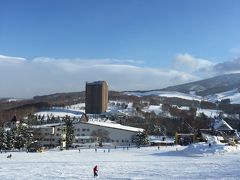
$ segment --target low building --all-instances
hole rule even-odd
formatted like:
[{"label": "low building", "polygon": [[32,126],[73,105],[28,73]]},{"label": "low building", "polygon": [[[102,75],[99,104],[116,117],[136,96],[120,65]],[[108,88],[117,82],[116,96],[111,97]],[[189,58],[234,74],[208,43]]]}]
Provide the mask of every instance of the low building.
[{"label": "low building", "polygon": [[104,121],[92,120],[91,121],[85,122],[81,122],[74,124],[75,133],[76,139],[76,143],[90,143],[97,142],[101,145],[102,144],[106,144],[114,146],[124,146],[134,144],[133,140],[135,135],[139,132],[143,132],[144,130],[140,128],[125,126],[109,121],[103,122]]},{"label": "low building", "polygon": [[[74,133],[75,138],[74,141],[74,145],[79,144],[79,146],[85,144],[101,146],[101,145],[118,146],[125,146],[134,144],[134,136],[139,132],[143,132],[144,129],[126,126],[121,125],[110,121],[104,121],[94,119],[96,120],[84,121],[73,121]],[[57,123],[53,124],[49,124],[33,126],[34,132],[34,138],[38,140],[40,145],[46,147],[50,147],[48,148],[59,146],[64,146],[66,132],[64,123]]]},{"label": "low building", "polygon": [[66,135],[65,126],[63,123],[56,123],[54,124],[49,124],[32,126],[33,131],[34,139],[38,141],[39,146],[44,147],[50,148],[58,146],[63,147],[67,146],[65,144]]}]

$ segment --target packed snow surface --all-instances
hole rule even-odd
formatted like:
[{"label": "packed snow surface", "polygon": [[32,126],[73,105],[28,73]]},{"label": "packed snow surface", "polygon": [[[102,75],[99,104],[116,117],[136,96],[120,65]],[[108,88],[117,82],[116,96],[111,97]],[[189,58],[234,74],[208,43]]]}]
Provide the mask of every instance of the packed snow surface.
[{"label": "packed snow surface", "polygon": [[10,159],[5,157],[10,153],[0,153],[0,179],[5,180],[26,180],[30,179],[35,180],[50,180],[68,179],[72,180],[79,179],[94,179],[92,170],[95,165],[98,165],[99,175],[98,179],[107,180],[105,179],[122,180],[138,179],[145,180],[174,179],[176,180],[181,179],[239,179],[240,175],[239,167],[240,161],[239,151],[237,147],[218,144],[213,145],[210,149],[207,143],[191,145],[187,147],[178,146],[162,147],[158,150],[158,147],[149,147],[137,149],[130,147],[128,150],[125,148],[110,149],[109,153],[107,149],[98,149],[96,153],[93,149],[83,149],[79,152],[78,150],[60,151],[48,151],[41,153],[11,152],[12,158]]}]

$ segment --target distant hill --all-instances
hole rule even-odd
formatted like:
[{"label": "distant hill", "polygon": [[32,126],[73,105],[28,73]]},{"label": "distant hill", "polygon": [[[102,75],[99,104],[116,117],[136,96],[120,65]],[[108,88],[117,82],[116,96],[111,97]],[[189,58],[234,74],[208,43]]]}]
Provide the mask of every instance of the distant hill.
[{"label": "distant hill", "polygon": [[[126,92],[109,91],[109,100],[118,100],[135,102],[146,101],[150,102],[152,104],[159,105],[159,103],[166,104],[172,104],[182,106],[195,106],[199,105],[200,101],[203,100],[207,101],[213,104],[207,104],[213,106],[214,103],[224,100],[227,104],[232,103],[230,104],[240,105],[240,73],[235,74],[231,74],[223,75],[199,81],[184,84],[175,86],[168,87],[163,89],[156,90],[142,91],[124,91]],[[1,122],[11,119],[12,114],[16,114],[21,117],[25,116],[30,113],[34,113],[44,107],[63,106],[71,105],[85,102],[85,91],[80,92],[58,93],[48,95],[40,96],[36,96],[31,99],[0,98],[0,121]]]},{"label": "distant hill", "polygon": [[163,89],[159,89],[162,91],[175,91],[184,93],[188,93],[192,91],[195,91],[196,95],[206,96],[208,95],[212,95],[218,93],[229,91],[235,89],[240,89],[240,73],[235,73],[237,74],[229,74],[218,76],[211,78],[193,82],[179,85],[175,86],[171,86]]}]

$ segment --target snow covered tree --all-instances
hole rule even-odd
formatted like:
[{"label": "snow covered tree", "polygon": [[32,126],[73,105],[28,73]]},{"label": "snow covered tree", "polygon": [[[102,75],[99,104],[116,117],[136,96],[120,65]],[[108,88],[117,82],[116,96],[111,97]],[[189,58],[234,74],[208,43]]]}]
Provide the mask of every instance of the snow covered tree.
[{"label": "snow covered tree", "polygon": [[24,138],[23,134],[24,134],[25,129],[22,125],[21,123],[14,132],[14,148],[20,149],[23,148],[26,141]]},{"label": "snow covered tree", "polygon": [[64,119],[64,120],[66,127],[66,149],[70,149],[69,148],[72,144],[74,140],[74,129],[72,121],[69,116],[66,116]]},{"label": "snow covered tree", "polygon": [[34,140],[33,137],[33,132],[29,130],[31,129],[27,128],[24,132],[23,136],[25,140],[25,147],[27,150],[31,147]]},{"label": "snow covered tree", "polygon": [[135,135],[134,140],[134,141],[138,148],[139,147],[142,145],[146,145],[148,142],[147,136],[146,132],[140,132],[140,131]]},{"label": "snow covered tree", "polygon": [[28,126],[24,125],[21,123],[20,123],[17,128],[17,129],[13,131],[14,135],[14,148],[15,148],[19,149],[24,148],[28,149],[33,141],[33,135]]},{"label": "snow covered tree", "polygon": [[6,136],[7,140],[6,145],[7,143],[7,149],[10,150],[13,148],[14,144],[14,135],[12,131],[11,129],[11,131],[7,131]]},{"label": "snow covered tree", "polygon": [[7,144],[6,131],[5,133],[4,128],[0,128],[0,150],[4,150],[7,149],[7,145],[6,142]]}]

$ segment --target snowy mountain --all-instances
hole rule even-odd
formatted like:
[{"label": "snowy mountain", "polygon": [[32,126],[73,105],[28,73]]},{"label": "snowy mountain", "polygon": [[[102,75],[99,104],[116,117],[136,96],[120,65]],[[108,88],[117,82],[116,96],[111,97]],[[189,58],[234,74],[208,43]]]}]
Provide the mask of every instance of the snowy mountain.
[{"label": "snowy mountain", "polygon": [[239,89],[235,88],[235,89],[228,91],[218,93],[206,96],[199,96],[189,93],[191,94],[177,92],[175,91],[157,91],[135,92],[133,91],[129,92],[124,92],[128,95],[132,95],[140,97],[149,96],[156,96],[170,98],[174,98],[172,97],[188,100],[203,101],[201,100],[212,102],[212,103],[221,102],[222,100],[226,100],[229,99],[229,103],[232,104],[240,104],[240,94]]},{"label": "snowy mountain", "polygon": [[155,90],[151,91],[147,91],[143,92],[139,91],[134,92],[134,91],[129,92],[125,92],[125,94],[130,95],[138,96],[139,97],[147,96],[151,96],[168,97],[173,97],[189,100],[194,100],[199,101],[203,99],[201,96],[197,96],[193,94],[189,94],[173,91],[162,91]]},{"label": "snowy mountain", "polygon": [[215,94],[217,93],[229,91],[233,89],[240,88],[240,73],[235,73],[237,74],[227,74],[211,78],[184,84],[179,85],[175,86],[168,87],[160,90],[165,91],[175,91],[184,93],[188,93],[192,91],[196,92],[197,95],[205,96]]}]

